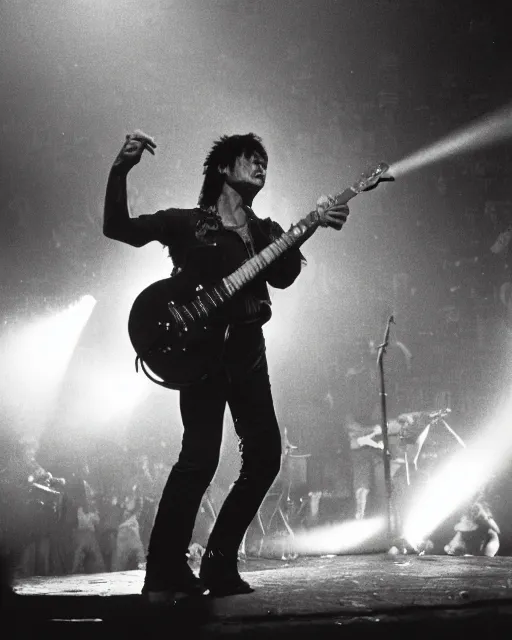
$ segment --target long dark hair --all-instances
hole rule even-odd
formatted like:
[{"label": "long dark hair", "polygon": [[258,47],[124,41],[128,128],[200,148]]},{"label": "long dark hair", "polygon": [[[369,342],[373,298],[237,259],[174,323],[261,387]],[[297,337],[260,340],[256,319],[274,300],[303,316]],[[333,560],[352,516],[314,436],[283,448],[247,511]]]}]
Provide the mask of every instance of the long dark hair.
[{"label": "long dark hair", "polygon": [[231,136],[223,135],[219,140],[215,141],[204,162],[203,167],[204,179],[198,202],[199,207],[207,208],[215,205],[222,190],[225,178],[224,174],[219,172],[219,167],[233,169],[237,158],[243,156],[250,158],[254,153],[258,153],[268,160],[268,156],[260,137],[253,133],[242,135],[237,134]]}]

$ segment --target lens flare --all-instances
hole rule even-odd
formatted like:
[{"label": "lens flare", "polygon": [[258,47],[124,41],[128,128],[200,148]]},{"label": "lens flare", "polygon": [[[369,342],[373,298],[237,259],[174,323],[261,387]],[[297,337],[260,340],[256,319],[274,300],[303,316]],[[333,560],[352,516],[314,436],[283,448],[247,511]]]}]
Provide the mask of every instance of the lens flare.
[{"label": "lens flare", "polygon": [[84,366],[79,376],[80,384],[72,390],[68,391],[70,407],[67,414],[68,418],[74,425],[81,426],[89,433],[102,429],[111,422],[128,418],[134,409],[150,393],[150,382],[140,378],[131,368],[127,370],[105,362],[98,371],[93,362],[90,366]]},{"label": "lens flare", "polygon": [[35,428],[42,426],[50,413],[57,393],[81,334],[91,315],[96,303],[94,296],[86,295],[77,302],[58,313],[39,318],[12,331],[2,345],[1,354],[5,373],[0,383],[0,392],[5,404],[14,410],[19,420]]},{"label": "lens flare", "polygon": [[452,458],[448,460],[433,478],[429,480],[428,485],[415,499],[414,505],[406,517],[403,532],[404,538],[417,548],[425,539],[455,511],[474,496],[489,480],[493,474],[497,472],[507,463],[512,451],[512,396],[497,413],[495,417],[476,439],[468,444],[467,449],[460,449]]},{"label": "lens flare", "polygon": [[342,554],[347,552],[360,553],[382,550],[386,538],[381,535],[385,533],[385,518],[370,518],[362,520],[355,520],[314,528],[296,533],[291,544],[293,551],[299,554],[308,555]]},{"label": "lens flare", "polygon": [[454,132],[438,141],[421,149],[407,157],[391,165],[387,173],[396,178],[418,169],[461,153],[485,147],[512,137],[512,104],[485,116],[466,126],[458,129]]}]

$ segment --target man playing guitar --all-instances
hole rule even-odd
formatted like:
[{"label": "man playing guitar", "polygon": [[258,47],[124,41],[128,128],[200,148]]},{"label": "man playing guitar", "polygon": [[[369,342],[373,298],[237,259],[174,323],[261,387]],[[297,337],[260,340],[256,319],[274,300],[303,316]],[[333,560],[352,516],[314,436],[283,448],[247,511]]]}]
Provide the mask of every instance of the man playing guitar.
[{"label": "man playing guitar", "polygon": [[[353,480],[356,505],[355,516],[357,520],[365,517],[368,497],[371,492],[375,493],[376,501],[380,504],[385,498],[385,485],[383,455],[382,429],[379,424],[368,426],[362,425],[354,420],[352,416],[347,414],[345,426],[348,434],[353,464]],[[401,426],[397,420],[389,420],[388,425],[388,431],[391,459],[391,477],[393,478],[403,463],[398,443]]]},{"label": "man playing guitar", "polygon": [[[143,593],[152,602],[173,602],[177,592],[199,594],[207,590],[218,596],[252,592],[251,587],[240,577],[237,567],[238,550],[245,532],[279,471],[281,451],[281,438],[275,414],[268,373],[262,325],[271,315],[267,284],[279,288],[289,287],[299,274],[303,257],[298,248],[320,225],[340,230],[348,217],[348,207],[324,196],[312,212],[301,222],[304,232],[300,242],[279,257],[244,289],[233,297],[226,311],[228,322],[222,358],[218,367],[207,377],[180,389],[180,407],[184,431],[181,452],[163,491],[150,540]],[[144,151],[154,155],[156,144],[150,136],[138,131],[128,136],[112,167],[107,184],[104,214],[104,235],[138,248],[155,240],[168,247],[175,271],[185,274],[189,268],[205,279],[222,278],[276,240],[284,232],[275,221],[258,218],[252,209],[253,199],[265,185],[268,157],[260,138],[253,134],[224,136],[215,142],[204,163],[204,181],[197,206],[190,209],[170,209],[153,214],[130,217],[127,202],[127,173],[139,162]],[[189,568],[186,555],[198,509],[217,467],[222,437],[223,414],[227,403],[231,411],[242,454],[241,470],[220,511],[209,539],[198,579]],[[202,313],[204,304],[200,300],[184,311]]]}]

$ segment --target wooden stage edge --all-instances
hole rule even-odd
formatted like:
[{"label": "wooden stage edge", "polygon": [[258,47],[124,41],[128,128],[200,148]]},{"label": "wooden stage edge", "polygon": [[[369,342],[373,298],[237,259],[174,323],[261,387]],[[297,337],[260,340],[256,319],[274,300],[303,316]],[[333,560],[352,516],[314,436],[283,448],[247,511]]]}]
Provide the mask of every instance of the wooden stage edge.
[{"label": "wooden stage edge", "polygon": [[15,595],[6,601],[2,609],[2,621],[17,633],[4,638],[26,638],[31,629],[49,626],[54,637],[100,637],[102,631],[109,631],[104,637],[117,637],[116,631],[124,637],[161,637],[162,627],[168,626],[168,638],[217,637],[340,637],[424,637],[435,632],[438,637],[449,637],[455,632],[510,631],[512,623],[512,557],[465,557],[369,554],[297,558],[291,561],[249,559],[240,563],[240,571],[256,590],[253,594],[220,598],[203,597],[183,600],[173,607],[161,610],[147,604],[140,595],[144,575],[142,571],[51,577],[37,577],[15,581]]}]

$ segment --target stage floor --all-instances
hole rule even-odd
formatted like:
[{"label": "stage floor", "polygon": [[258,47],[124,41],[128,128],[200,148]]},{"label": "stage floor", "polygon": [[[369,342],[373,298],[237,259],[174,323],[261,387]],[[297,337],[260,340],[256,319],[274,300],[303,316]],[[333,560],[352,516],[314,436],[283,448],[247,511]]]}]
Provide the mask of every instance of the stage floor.
[{"label": "stage floor", "polygon": [[[106,631],[105,637],[161,637],[163,627],[169,624],[168,638],[265,637],[410,637],[422,637],[432,633],[445,638],[458,632],[505,631],[512,622],[512,557],[493,558],[370,554],[368,555],[300,558],[292,561],[249,559],[240,564],[241,572],[256,590],[253,594],[214,599],[207,596],[182,601],[172,609],[161,612],[146,604],[139,595],[144,575],[143,571],[52,577],[38,577],[16,581],[14,586],[16,595],[4,610],[4,618],[22,634],[42,625],[51,627],[52,634],[63,632],[62,637],[97,637]],[[20,638],[26,635],[6,636]]]}]

